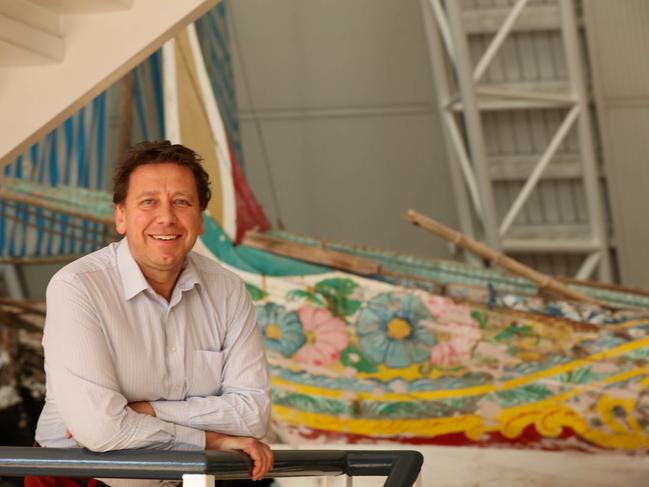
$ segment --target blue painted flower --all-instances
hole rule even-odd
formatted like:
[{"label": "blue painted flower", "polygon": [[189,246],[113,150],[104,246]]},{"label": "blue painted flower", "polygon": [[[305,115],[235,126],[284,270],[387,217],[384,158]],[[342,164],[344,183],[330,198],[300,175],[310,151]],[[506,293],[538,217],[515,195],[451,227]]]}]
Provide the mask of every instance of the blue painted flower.
[{"label": "blue painted flower", "polygon": [[306,337],[303,331],[298,315],[295,311],[288,311],[282,306],[271,302],[257,308],[258,318],[258,322],[266,345],[269,349],[278,351],[283,355],[288,357],[292,355],[306,343]]},{"label": "blue painted flower", "polygon": [[391,368],[402,368],[414,363],[428,359],[432,345],[436,343],[435,336],[423,326],[422,321],[427,320],[432,320],[432,316],[418,297],[413,295],[398,295],[387,293],[374,297],[360,313],[356,325],[361,347],[368,358],[376,363],[382,363]]}]

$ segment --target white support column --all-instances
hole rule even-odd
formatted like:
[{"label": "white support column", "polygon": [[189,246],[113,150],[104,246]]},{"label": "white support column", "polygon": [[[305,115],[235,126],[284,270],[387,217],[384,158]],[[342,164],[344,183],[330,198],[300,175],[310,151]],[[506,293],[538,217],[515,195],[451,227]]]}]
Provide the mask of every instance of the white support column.
[{"label": "white support column", "polygon": [[[420,0],[423,20],[426,34],[433,77],[436,88],[440,114],[443,121],[443,131],[446,142],[448,163],[450,172],[456,209],[461,231],[472,238],[476,238],[476,234],[469,202],[469,197],[461,169],[461,155],[451,149],[455,144],[451,125],[456,125],[455,115],[449,111],[450,92],[445,73],[446,69],[444,61],[444,55],[436,38],[440,35],[434,18],[439,14],[433,11],[433,5],[439,7],[439,0]],[[477,265],[481,264],[480,260],[469,254],[465,254],[467,261]],[[451,33],[447,33],[446,41],[450,57],[452,49],[449,38]],[[479,205],[477,198],[477,187],[475,188],[476,195],[470,196],[475,205]]]},{"label": "white support column", "polygon": [[597,159],[595,155],[589,104],[586,91],[586,85],[583,70],[583,64],[579,42],[575,12],[575,6],[573,0],[560,0],[562,32],[566,55],[566,62],[570,83],[575,94],[580,111],[578,122],[579,139],[584,186],[589,218],[589,222],[593,238],[597,240],[602,249],[601,258],[598,269],[598,276],[601,281],[610,282],[612,277],[610,255],[608,247],[608,237],[604,219],[603,202],[597,167]]},{"label": "white support column", "polygon": [[195,474],[183,474],[183,487],[215,487],[215,475]]},{"label": "white support column", "polygon": [[478,107],[477,99],[466,36],[463,26],[461,2],[451,1],[446,3],[447,12],[456,59],[455,67],[457,71],[459,88],[463,105],[464,119],[473,167],[476,176],[481,202],[483,230],[487,244],[496,250],[501,250],[501,245],[498,230],[493,191],[489,174],[481,117]]}]

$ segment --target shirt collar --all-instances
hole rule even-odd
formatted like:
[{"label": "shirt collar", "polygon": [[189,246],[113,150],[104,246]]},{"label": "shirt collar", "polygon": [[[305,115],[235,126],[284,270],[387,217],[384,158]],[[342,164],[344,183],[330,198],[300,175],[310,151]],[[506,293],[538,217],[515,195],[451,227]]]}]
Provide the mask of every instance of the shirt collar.
[{"label": "shirt collar", "polygon": [[[129,300],[141,292],[147,289],[153,290],[143,274],[139,266],[132,255],[128,243],[126,236],[118,243],[117,252],[117,260],[119,272],[121,276],[125,299]],[[191,289],[197,284],[203,285],[192,258],[188,256],[175,287],[173,294],[177,292],[183,292]]]},{"label": "shirt collar", "polygon": [[198,272],[196,264],[190,253],[185,259],[185,263],[174,289],[183,292],[192,289],[197,284],[203,285]]},{"label": "shirt collar", "polygon": [[117,263],[123,286],[125,299],[129,300],[141,292],[150,288],[150,286],[132,255],[129,248],[126,236],[118,243],[117,252]]}]

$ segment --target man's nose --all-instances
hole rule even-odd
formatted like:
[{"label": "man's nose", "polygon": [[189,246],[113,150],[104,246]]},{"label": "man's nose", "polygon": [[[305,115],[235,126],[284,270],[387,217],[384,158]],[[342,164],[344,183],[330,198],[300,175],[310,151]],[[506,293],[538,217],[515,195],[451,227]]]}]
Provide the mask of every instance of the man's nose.
[{"label": "man's nose", "polygon": [[174,206],[169,202],[164,202],[159,205],[157,215],[156,215],[158,223],[176,223],[177,219]]}]

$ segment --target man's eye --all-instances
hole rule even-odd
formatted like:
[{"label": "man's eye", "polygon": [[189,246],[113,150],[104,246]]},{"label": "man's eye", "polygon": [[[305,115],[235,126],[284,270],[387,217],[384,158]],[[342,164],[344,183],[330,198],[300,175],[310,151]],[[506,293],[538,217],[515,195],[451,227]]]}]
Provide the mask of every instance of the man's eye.
[{"label": "man's eye", "polygon": [[189,205],[189,201],[185,199],[179,198],[181,199],[176,199],[175,202],[176,206],[187,206]]},{"label": "man's eye", "polygon": [[144,206],[153,206],[155,202],[155,200],[153,199],[145,199],[141,201],[141,205]]}]

